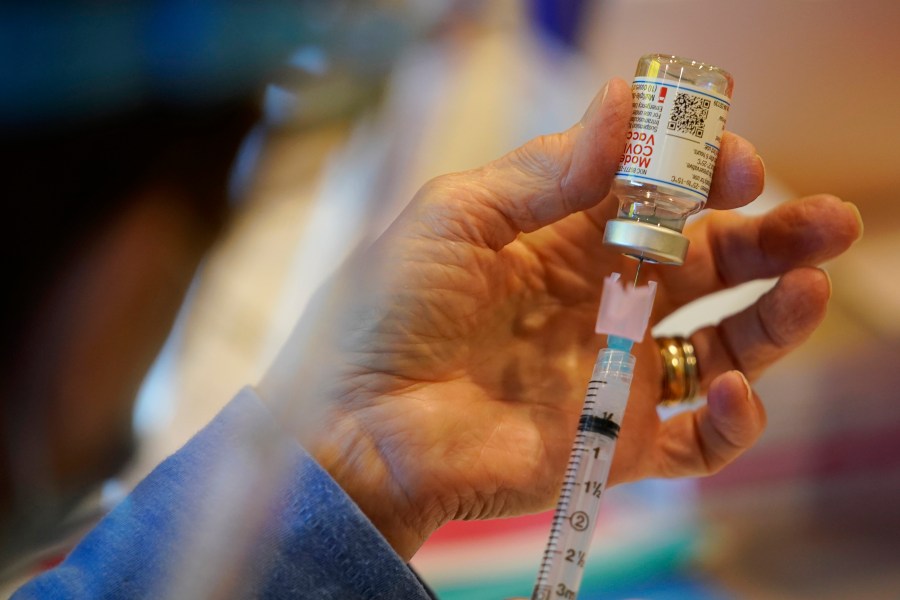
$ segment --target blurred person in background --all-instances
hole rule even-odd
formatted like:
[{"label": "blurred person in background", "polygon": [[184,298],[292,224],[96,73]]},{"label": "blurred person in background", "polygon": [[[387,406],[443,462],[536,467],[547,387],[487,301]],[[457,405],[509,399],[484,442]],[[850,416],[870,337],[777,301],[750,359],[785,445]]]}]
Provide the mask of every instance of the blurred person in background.
[{"label": "blurred person in background", "polygon": [[[433,530],[450,520],[505,517],[552,507],[580,411],[583,380],[597,352],[593,323],[603,275],[634,270],[633,263],[601,247],[602,230],[617,204],[607,195],[623,146],[632,101],[627,84],[614,78],[571,129],[534,140],[482,168],[437,178],[425,185],[386,233],[352,255],[320,292],[262,382],[246,388],[195,438],[156,469],[56,567],[24,586],[16,597],[227,597],[426,598],[429,592],[405,564]],[[47,536],[78,498],[122,466],[132,445],[130,414],[136,390],[165,337],[197,266],[227,218],[229,171],[241,141],[256,119],[255,91],[292,47],[340,22],[341,12],[317,11],[308,3],[260,3],[254,12],[238,3],[161,2],[108,7],[90,3],[54,4],[58,12],[9,12],[8,29],[34,24],[40,52],[18,70],[23,91],[4,95],[3,186],[14,215],[6,243],[8,304],[4,313],[0,478],[4,560]],[[831,284],[816,264],[844,252],[862,231],[856,210],[832,196],[816,196],[789,203],[761,218],[715,213],[690,226],[691,254],[680,271],[644,267],[659,285],[653,323],[694,299],[754,278],[780,276],[779,284],[750,308],[694,335],[708,405],[661,423],[655,409],[662,396],[661,365],[652,339],[635,347],[639,367],[610,482],[707,474],[719,470],[753,444],[765,425],[765,411],[747,382],[803,341],[823,318]],[[730,134],[724,140],[708,206],[722,210],[747,204],[762,190],[763,165],[750,142]],[[91,53],[62,43],[88,16],[92,36],[105,32],[101,56],[114,70],[88,77]],[[215,35],[235,25],[250,30],[260,27],[250,38]],[[137,50],[132,47],[135,30],[160,34]],[[233,63],[205,54],[209,48],[223,48]]]}]

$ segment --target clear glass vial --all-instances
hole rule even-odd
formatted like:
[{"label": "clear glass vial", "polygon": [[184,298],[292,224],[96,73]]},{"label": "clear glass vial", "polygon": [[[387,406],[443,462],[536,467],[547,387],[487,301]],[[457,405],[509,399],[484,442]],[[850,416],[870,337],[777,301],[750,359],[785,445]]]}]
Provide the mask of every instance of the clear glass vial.
[{"label": "clear glass vial", "polygon": [[619,209],[617,218],[608,222],[603,243],[617,248],[627,255],[653,262],[681,265],[687,252],[688,240],[682,233],[687,217],[704,208],[733,90],[733,80],[730,74],[715,66],[671,55],[649,54],[639,60],[632,88],[634,109],[625,152],[615,178],[613,192],[618,197]]}]

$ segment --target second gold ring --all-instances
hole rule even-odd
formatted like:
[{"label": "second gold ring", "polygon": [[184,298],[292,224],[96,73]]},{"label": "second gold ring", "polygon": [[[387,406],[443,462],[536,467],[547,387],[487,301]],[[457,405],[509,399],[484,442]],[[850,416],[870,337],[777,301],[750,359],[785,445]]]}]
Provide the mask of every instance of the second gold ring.
[{"label": "second gold ring", "polygon": [[661,404],[667,405],[690,402],[695,398],[699,390],[700,382],[697,360],[693,345],[687,338],[679,336],[656,338],[663,364],[663,375]]}]

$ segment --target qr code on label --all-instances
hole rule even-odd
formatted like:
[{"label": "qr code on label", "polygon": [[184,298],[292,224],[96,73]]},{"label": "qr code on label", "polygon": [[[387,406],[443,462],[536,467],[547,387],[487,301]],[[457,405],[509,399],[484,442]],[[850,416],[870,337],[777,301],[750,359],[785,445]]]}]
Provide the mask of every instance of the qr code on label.
[{"label": "qr code on label", "polygon": [[692,135],[698,138],[702,138],[704,133],[704,127],[711,103],[708,99],[684,92],[680,92],[676,96],[669,118],[668,127],[670,131]]}]

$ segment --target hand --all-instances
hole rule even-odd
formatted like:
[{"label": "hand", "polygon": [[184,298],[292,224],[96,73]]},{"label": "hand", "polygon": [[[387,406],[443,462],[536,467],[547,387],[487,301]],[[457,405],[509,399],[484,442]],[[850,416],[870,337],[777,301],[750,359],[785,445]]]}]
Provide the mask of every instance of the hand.
[{"label": "hand", "polygon": [[[426,185],[386,233],[343,268],[324,295],[341,318],[330,321],[333,343],[320,342],[337,370],[320,375],[315,387],[335,402],[310,449],[405,559],[409,559],[432,531],[449,520],[509,516],[551,508],[557,495],[593,361],[603,340],[592,332],[604,276],[613,271],[632,274],[636,263],[602,246],[604,223],[616,213],[616,198],[606,197],[623,147],[632,103],[628,84],[613,79],[577,125],[562,133],[538,138],[481,169],[437,178]],[[611,484],[646,477],[700,475],[715,472],[752,444],[765,426],[764,408],[737,369],[752,378],[807,337],[823,317],[831,286],[825,273],[811,266],[845,251],[861,232],[856,209],[832,197],[818,196],[788,204],[759,219],[715,212],[687,229],[691,247],[683,268],[645,265],[643,277],[660,282],[651,324],[692,300],[751,279],[780,275],[780,282],[752,307],[694,335],[707,406],[662,422],[655,411],[661,395],[661,364],[652,339],[635,346],[637,369],[611,475]],[[708,206],[721,209],[744,205],[761,193],[764,168],[752,145],[735,135],[725,135]],[[289,395],[300,383],[272,382],[289,372],[293,353],[286,349],[277,367],[260,383],[261,394]]]}]

